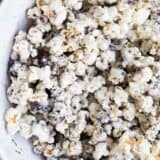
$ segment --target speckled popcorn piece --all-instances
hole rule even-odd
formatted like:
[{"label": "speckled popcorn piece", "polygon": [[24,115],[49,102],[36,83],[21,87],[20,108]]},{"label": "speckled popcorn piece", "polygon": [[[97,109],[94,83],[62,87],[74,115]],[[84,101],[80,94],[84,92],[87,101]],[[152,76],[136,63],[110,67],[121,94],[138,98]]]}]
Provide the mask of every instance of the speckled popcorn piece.
[{"label": "speckled popcorn piece", "polygon": [[27,31],[19,31],[15,38],[9,64],[8,73],[10,81],[7,91],[8,98],[11,103],[11,107],[6,111],[5,118],[7,131],[11,134],[19,133],[23,138],[31,140],[34,152],[41,155],[47,160],[160,160],[160,47],[160,17],[159,10],[160,2],[157,0],[65,0],[36,0],[36,5],[29,9],[27,13],[28,18],[33,20],[33,24],[29,27]]}]

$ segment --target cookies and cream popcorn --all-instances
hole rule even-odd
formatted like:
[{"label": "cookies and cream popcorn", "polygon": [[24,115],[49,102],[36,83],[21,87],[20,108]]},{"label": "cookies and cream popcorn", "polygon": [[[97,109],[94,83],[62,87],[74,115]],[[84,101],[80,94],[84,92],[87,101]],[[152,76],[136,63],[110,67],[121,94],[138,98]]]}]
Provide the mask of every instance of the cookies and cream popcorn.
[{"label": "cookies and cream popcorn", "polygon": [[27,31],[19,31],[15,38],[9,64],[8,73],[10,81],[7,91],[8,98],[11,104],[5,115],[6,128],[10,134],[19,133],[23,138],[31,140],[34,152],[41,155],[47,160],[138,160],[160,160],[160,48],[160,19],[159,8],[160,4],[158,0],[52,0],[36,0],[36,5],[28,10],[27,15],[33,22],[30,26]]}]

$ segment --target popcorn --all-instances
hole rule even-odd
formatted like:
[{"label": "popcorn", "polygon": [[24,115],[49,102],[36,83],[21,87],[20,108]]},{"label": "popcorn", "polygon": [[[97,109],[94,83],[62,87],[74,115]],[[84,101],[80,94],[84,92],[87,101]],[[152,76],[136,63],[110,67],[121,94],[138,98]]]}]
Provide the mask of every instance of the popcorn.
[{"label": "popcorn", "polygon": [[39,141],[43,143],[44,142],[48,142],[50,139],[49,129],[45,123],[46,122],[41,121],[37,124],[33,124],[32,129],[32,133],[33,135],[38,137]]},{"label": "popcorn", "polygon": [[136,110],[134,105],[129,103],[128,103],[126,107],[128,107],[123,110],[123,114],[124,118],[130,121],[132,121],[135,117]]},{"label": "popcorn", "polygon": [[147,91],[147,87],[148,88],[146,83],[139,81],[141,82],[130,82],[129,85],[129,91],[130,95],[133,95],[131,96],[136,97],[142,94],[146,91]]},{"label": "popcorn", "polygon": [[110,63],[116,62],[115,61],[115,53],[112,51],[108,50],[106,51],[101,53],[99,57],[97,57],[96,63],[96,67],[101,70],[104,70],[108,69]]},{"label": "popcorn", "polygon": [[126,91],[119,87],[115,88],[114,98],[116,98],[114,100],[117,105],[119,106],[123,105],[128,102],[128,93]]},{"label": "popcorn", "polygon": [[150,155],[150,150],[151,144],[145,139],[143,138],[145,137],[139,136],[138,137],[138,148],[137,146],[138,150],[137,148],[138,151],[136,152],[140,152],[137,154],[139,155],[141,159],[143,159],[148,156]]},{"label": "popcorn", "polygon": [[30,45],[28,41],[26,40],[22,40],[18,42],[16,42],[18,43],[14,45],[13,50],[14,54],[13,52],[13,57],[15,55],[16,58],[19,54],[21,60],[25,62],[29,57],[30,55],[29,47]]},{"label": "popcorn", "polygon": [[74,83],[68,88],[70,93],[73,94],[74,92],[74,96],[75,95],[79,94],[78,95],[82,94],[82,90],[84,89],[83,85],[84,87],[83,83],[79,82],[78,83],[76,82]]},{"label": "popcorn", "polygon": [[150,14],[150,10],[146,8],[142,8],[140,9],[134,14],[133,19],[133,23],[137,24],[138,25],[142,25],[148,18]]},{"label": "popcorn", "polygon": [[40,17],[40,10],[36,7],[33,8],[28,10],[27,14],[29,18],[36,19],[38,17]]},{"label": "popcorn", "polygon": [[63,121],[59,123],[56,125],[56,130],[65,135],[65,132],[67,131],[64,131],[68,128],[68,124]]},{"label": "popcorn", "polygon": [[93,154],[93,157],[97,160],[98,160],[103,156],[107,156],[108,154],[108,152],[106,143],[98,143],[96,146],[95,150]]},{"label": "popcorn", "polygon": [[106,87],[101,87],[100,89],[95,92],[95,97],[100,104],[105,100],[107,99],[107,93],[108,91]]},{"label": "popcorn", "polygon": [[134,64],[136,58],[137,59],[141,57],[141,53],[139,49],[136,47],[129,46],[132,44],[127,44],[129,45],[123,48],[122,47],[121,55],[122,53],[122,57],[124,60],[124,64],[126,65],[130,65]]},{"label": "popcorn", "polygon": [[47,93],[46,93],[42,91],[38,91],[34,93],[34,94],[29,100],[34,102],[35,101],[43,105],[47,105],[48,103],[47,98],[48,100],[48,96]]},{"label": "popcorn", "polygon": [[91,8],[91,14],[93,14],[93,17],[97,20],[100,25],[104,25],[106,21],[107,22],[113,22],[113,21],[117,14],[117,8],[115,7],[105,7],[103,8],[99,6]]},{"label": "popcorn", "polygon": [[63,144],[63,148],[66,154],[71,156],[75,155],[79,155],[82,151],[82,145],[80,141],[74,142],[65,141]]},{"label": "popcorn", "polygon": [[91,119],[95,119],[97,115],[97,111],[98,112],[100,107],[99,104],[95,103],[91,103],[89,106],[90,117]]},{"label": "popcorn", "polygon": [[88,65],[93,65],[96,60],[96,59],[98,55],[98,53],[96,52],[86,52],[86,55],[84,57],[84,63],[86,63]]},{"label": "popcorn", "polygon": [[105,84],[105,81],[103,77],[99,76],[97,77],[93,77],[95,78],[91,79],[91,82],[87,77],[85,83],[86,89],[87,91],[92,93],[98,89],[102,87],[103,84]]},{"label": "popcorn", "polygon": [[104,130],[100,125],[98,122],[95,126],[95,129],[92,134],[92,141],[89,143],[96,144],[97,142],[101,142],[106,140],[107,136],[107,135]]},{"label": "popcorn", "polygon": [[9,133],[11,134],[15,134],[19,129],[19,122],[21,114],[20,113],[18,109],[16,108],[12,108],[8,109],[5,115],[5,119],[7,123],[7,126],[6,126]]},{"label": "popcorn", "polygon": [[97,41],[97,46],[100,50],[104,50],[104,51],[108,49],[109,47],[110,41],[106,39],[102,36],[98,36]]},{"label": "popcorn", "polygon": [[109,79],[113,84],[117,84],[123,81],[125,76],[125,72],[121,69],[117,68],[112,68],[110,72]]},{"label": "popcorn", "polygon": [[143,97],[145,96],[143,96],[139,98],[138,103],[139,108],[140,112],[141,110],[145,112],[150,113],[152,111],[153,107],[153,101],[152,97],[148,96]]},{"label": "popcorn", "polygon": [[33,91],[30,87],[29,89],[28,83],[24,83],[23,81],[18,81],[14,80],[16,81],[13,80],[13,82],[9,88],[8,87],[7,94],[8,92],[10,102],[15,103],[13,104],[17,104],[26,105],[27,104],[27,100],[28,100],[32,97],[33,93]]},{"label": "popcorn", "polygon": [[76,10],[80,10],[81,9],[83,4],[82,1],[83,0],[65,0],[64,3],[65,4],[67,8],[75,9]]},{"label": "popcorn", "polygon": [[30,68],[30,72],[28,78],[29,82],[33,82],[39,79],[39,75],[40,69],[37,67],[31,66]]},{"label": "popcorn", "polygon": [[64,46],[63,45],[64,37],[60,36],[57,36],[55,37],[49,41],[47,45],[50,49],[50,53],[51,53],[58,56],[62,55],[65,50]]},{"label": "popcorn", "polygon": [[33,44],[40,45],[40,43],[43,43],[43,38],[42,40],[43,33],[40,31],[41,30],[35,27],[33,27],[29,29],[28,36],[27,35],[28,38]]},{"label": "popcorn", "polygon": [[32,135],[32,124],[34,120],[35,122],[35,118],[34,117],[29,115],[29,116],[26,115],[22,117],[19,122],[19,127],[20,125],[19,131],[21,135],[22,136],[27,139],[29,139]]},{"label": "popcorn", "polygon": [[52,146],[47,146],[47,147],[44,151],[44,153],[43,153],[45,157],[52,157],[54,155],[53,151],[54,153],[53,148]]},{"label": "popcorn", "polygon": [[148,91],[150,95],[156,99],[158,99],[160,96],[160,91],[159,93],[160,87],[160,82],[156,80],[157,81],[152,81],[154,82],[150,85],[150,89]]},{"label": "popcorn", "polygon": [[135,75],[133,79],[135,80],[133,81],[138,81],[147,82],[151,79],[153,74],[152,70],[148,67],[144,67],[146,68],[143,68],[141,72],[136,74]]},{"label": "popcorn", "polygon": [[160,144],[159,140],[160,126],[160,111],[159,107],[160,93],[160,65],[159,61],[160,45],[160,22],[159,9],[160,3],[154,0],[150,1],[102,0],[36,0],[35,6],[28,10],[27,15],[34,23],[29,28],[27,32],[21,30],[15,37],[15,42],[14,42],[8,69],[10,81],[7,92],[7,95],[12,107],[8,109],[5,115],[6,127],[7,131],[12,134],[18,133],[23,137],[31,140],[34,152],[41,155],[48,160],[68,160],[72,159],[83,160],[89,159],[126,160],[136,159],[147,160],[160,160]]},{"label": "popcorn", "polygon": [[50,20],[52,24],[57,25],[55,26],[59,26],[63,23],[67,16],[67,12],[66,12],[65,8],[62,7],[60,10],[56,11],[56,17]]},{"label": "popcorn", "polygon": [[80,60],[76,65],[76,75],[80,76],[84,76],[85,75],[87,66],[82,62]]},{"label": "popcorn", "polygon": [[69,85],[73,83],[76,79],[75,75],[73,75],[75,74],[71,72],[69,73],[65,72],[61,75],[60,82],[61,86],[64,88],[65,88]]}]

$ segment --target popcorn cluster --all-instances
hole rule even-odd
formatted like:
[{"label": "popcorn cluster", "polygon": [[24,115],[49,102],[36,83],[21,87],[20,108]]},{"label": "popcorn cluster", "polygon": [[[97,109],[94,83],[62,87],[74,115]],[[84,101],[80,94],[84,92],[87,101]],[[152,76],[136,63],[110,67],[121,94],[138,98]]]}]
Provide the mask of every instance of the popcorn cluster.
[{"label": "popcorn cluster", "polygon": [[10,85],[7,91],[8,98],[12,105],[7,111],[5,117],[7,130],[12,134],[18,133],[27,139],[31,139],[35,153],[43,155],[48,160],[160,160],[160,4],[159,0],[37,0],[35,6],[27,11],[27,16],[34,22],[27,31],[21,31],[16,35],[9,65],[9,77],[11,81]]}]

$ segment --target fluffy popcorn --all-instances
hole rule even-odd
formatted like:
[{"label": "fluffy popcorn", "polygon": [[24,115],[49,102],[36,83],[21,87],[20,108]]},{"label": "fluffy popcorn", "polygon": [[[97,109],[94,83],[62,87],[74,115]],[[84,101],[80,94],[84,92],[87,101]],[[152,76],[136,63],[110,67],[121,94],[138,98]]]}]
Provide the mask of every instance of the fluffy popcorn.
[{"label": "fluffy popcorn", "polygon": [[96,146],[95,150],[93,154],[94,158],[97,160],[98,160],[103,156],[107,156],[108,154],[107,146],[106,143],[98,143]]},{"label": "fluffy popcorn", "polygon": [[121,69],[117,68],[112,68],[110,72],[109,79],[113,84],[117,84],[123,81],[125,76],[125,72]]},{"label": "fluffy popcorn", "polygon": [[115,53],[112,51],[108,50],[106,51],[101,53],[100,57],[97,58],[96,63],[96,67],[101,70],[105,70],[108,69],[109,65],[109,63],[113,63],[115,60]]},{"label": "fluffy popcorn", "polygon": [[143,82],[139,81],[141,82],[130,82],[129,87],[129,93],[134,97],[136,97],[144,93],[147,89],[147,84]]},{"label": "fluffy popcorn", "polygon": [[68,27],[72,28],[76,28],[74,29],[79,33],[84,33],[86,27],[87,29],[87,27],[96,28],[97,27],[97,23],[94,21],[96,20],[94,20],[88,16],[87,16],[84,14],[79,14],[79,18],[72,21],[74,22],[70,23],[69,23]]},{"label": "fluffy popcorn", "polygon": [[138,148],[137,146],[138,150],[137,148],[138,151],[136,151],[142,154],[139,154],[140,158],[143,159],[150,155],[150,150],[151,144],[145,139],[144,138],[144,137],[139,136],[138,139]]},{"label": "fluffy popcorn", "polygon": [[105,87],[103,87],[101,88],[95,92],[95,98],[97,99],[100,104],[107,98],[107,88]]},{"label": "fluffy popcorn", "polygon": [[25,81],[27,79],[28,73],[26,66],[19,63],[14,63],[12,67],[12,69],[10,69],[10,73],[11,71],[14,75],[16,72],[18,76],[17,80],[21,80],[19,81],[24,80]]},{"label": "fluffy popcorn", "polygon": [[106,24],[103,29],[103,31],[104,35],[109,36],[111,39],[114,38],[112,39],[116,38],[121,39],[126,37],[129,31],[129,28],[127,24],[123,23],[119,24],[119,25],[115,23],[108,23],[110,24]]},{"label": "fluffy popcorn", "polygon": [[77,141],[78,142],[73,142],[65,141],[63,144],[63,148],[68,155],[79,155],[82,151],[82,146],[81,142]]},{"label": "fluffy popcorn", "polygon": [[75,75],[73,74],[75,73],[69,72],[71,73],[65,72],[61,75],[60,82],[60,83],[63,88],[65,88],[69,85],[73,83],[76,79]]},{"label": "fluffy popcorn", "polygon": [[105,84],[105,81],[103,77],[99,76],[97,77],[93,77],[93,79],[91,79],[91,80],[87,78],[85,83],[86,89],[87,91],[92,93],[98,89],[102,87],[103,84]]},{"label": "fluffy popcorn", "polygon": [[43,153],[45,157],[52,157],[54,154],[53,147],[51,146],[47,146],[45,150],[44,149],[44,153]]},{"label": "fluffy popcorn", "polygon": [[86,63],[88,65],[93,65],[96,60],[98,53],[93,51],[94,52],[86,52],[86,55],[84,57],[84,63]]},{"label": "fluffy popcorn", "polygon": [[135,117],[136,110],[134,105],[129,103],[128,105],[127,103],[127,108],[125,108],[123,112],[124,118],[130,121],[132,121]]},{"label": "fluffy popcorn", "polygon": [[13,52],[13,57],[15,55],[17,58],[18,54],[23,62],[24,60],[24,62],[29,58],[30,54],[30,50],[29,49],[30,45],[28,41],[27,40],[23,40],[18,42],[16,42],[18,43],[14,45],[13,50],[14,54]]},{"label": "fluffy popcorn", "polygon": [[78,115],[77,123],[75,127],[74,126],[74,130],[72,127],[70,131],[71,133],[71,138],[70,139],[75,141],[80,139],[80,136],[81,134],[84,130],[86,126],[86,122],[85,119],[86,119],[88,115],[87,116],[87,112],[83,111],[81,111]]},{"label": "fluffy popcorn", "polygon": [[82,94],[82,90],[84,89],[83,85],[84,87],[83,83],[79,82],[78,83],[76,82],[72,84],[68,89],[71,94],[75,93],[73,94],[75,95],[79,94],[78,95]]},{"label": "fluffy popcorn", "polygon": [[18,109],[16,108],[11,108],[6,112],[5,117],[5,119],[7,123],[7,126],[6,126],[9,133],[11,134],[15,134],[19,129],[19,122],[21,114],[20,113]]},{"label": "fluffy popcorn", "polygon": [[118,24],[112,23],[110,24],[106,24],[106,25],[103,29],[104,34],[112,38],[116,38],[118,36],[119,38],[120,34],[120,26]]},{"label": "fluffy popcorn", "polygon": [[27,14],[29,18],[36,19],[38,17],[40,17],[40,10],[36,7],[33,8],[28,10]]},{"label": "fluffy popcorn", "polygon": [[47,87],[51,86],[50,78],[51,72],[50,67],[48,66],[42,67],[44,68],[40,68],[33,66],[31,66],[30,69],[28,77],[28,81],[32,83],[36,82],[37,80],[41,80]]},{"label": "fluffy popcorn", "polygon": [[92,142],[94,144],[96,144],[98,142],[105,141],[107,137],[106,133],[101,129],[103,128],[101,128],[98,126],[97,126],[95,131],[93,131]]},{"label": "fluffy popcorn", "polygon": [[146,68],[143,68],[141,72],[137,74],[136,73],[133,79],[135,80],[133,81],[138,81],[147,82],[151,79],[153,74],[152,70],[148,67],[144,67]]},{"label": "fluffy popcorn", "polygon": [[20,104],[24,105],[26,104],[28,99],[32,97],[33,91],[31,88],[29,88],[28,84],[20,81],[14,81],[10,87],[9,87],[7,91],[8,95],[10,95],[9,98],[10,101],[15,104]]},{"label": "fluffy popcorn", "polygon": [[139,110],[141,111],[141,110],[147,113],[150,113],[152,111],[153,107],[153,101],[152,97],[148,96],[143,97],[145,96],[143,96],[139,98],[138,103]]},{"label": "fluffy popcorn", "polygon": [[68,8],[72,8],[76,10],[80,10],[82,7],[82,3],[83,5],[82,0],[65,0],[64,3],[67,7]]},{"label": "fluffy popcorn", "polygon": [[155,139],[158,134],[160,127],[160,125],[158,124],[154,124],[154,126],[153,126],[146,131],[146,134],[149,140],[152,141]]},{"label": "fluffy popcorn", "polygon": [[19,126],[20,126],[19,131],[21,135],[22,136],[27,139],[29,139],[32,135],[32,122],[36,119],[34,117],[29,115],[30,116],[26,116],[26,115],[20,119]]},{"label": "fluffy popcorn", "polygon": [[66,9],[62,7],[60,10],[56,11],[56,17],[50,20],[52,24],[56,25],[57,27],[61,25],[66,18],[67,14],[66,10],[64,10]]},{"label": "fluffy popcorn", "polygon": [[121,116],[122,113],[121,110],[118,109],[117,106],[112,105],[111,107],[110,116],[112,119],[117,119],[118,116]]},{"label": "fluffy popcorn", "polygon": [[39,68],[37,67],[32,66],[31,68],[30,66],[30,72],[28,78],[29,82],[31,82],[35,81],[39,79]]},{"label": "fluffy popcorn", "polygon": [[97,39],[97,47],[100,49],[105,51],[106,50],[109,48],[110,41],[106,39],[102,36],[99,36]]},{"label": "fluffy popcorn", "polygon": [[12,135],[16,134],[19,130],[19,125],[16,123],[8,123],[6,126],[8,133],[10,133]]},{"label": "fluffy popcorn", "polygon": [[50,137],[49,133],[49,129],[46,124],[42,121],[40,123],[36,124],[35,123],[32,127],[32,134],[35,136],[37,136],[40,142],[48,142]]},{"label": "fluffy popcorn", "polygon": [[63,121],[59,123],[56,125],[56,130],[63,134],[65,134],[65,131],[68,127],[67,123],[66,123]]},{"label": "fluffy popcorn", "polygon": [[114,98],[115,102],[118,106],[122,105],[128,102],[128,95],[126,91],[121,88],[117,88],[119,87],[115,88]]},{"label": "fluffy popcorn", "polygon": [[76,75],[83,76],[85,75],[87,66],[82,62],[81,61],[77,63],[76,66]]},{"label": "fluffy popcorn", "polygon": [[153,65],[154,63],[154,58],[150,56],[146,57],[142,57],[138,60],[140,61],[135,61],[134,65],[138,67],[146,67],[150,65]]},{"label": "fluffy popcorn", "polygon": [[38,28],[34,27],[30,28],[30,29],[28,33],[28,38],[33,44],[40,45],[40,43],[44,42],[43,41],[42,37],[43,35],[43,34]]},{"label": "fluffy popcorn", "polygon": [[47,93],[44,92],[40,90],[40,91],[35,92],[34,95],[30,98],[31,99],[29,100],[34,102],[35,101],[43,105],[47,105],[49,103],[47,101],[48,97]]},{"label": "fluffy popcorn", "polygon": [[150,14],[150,10],[146,8],[142,8],[140,9],[134,14],[133,19],[133,23],[138,24],[136,25],[140,25],[144,23],[148,18]]},{"label": "fluffy popcorn", "polygon": [[63,45],[64,37],[60,36],[57,36],[55,37],[49,41],[47,46],[50,48],[50,52],[58,56],[60,56],[60,55],[64,53],[62,52],[66,50],[65,49]]},{"label": "fluffy popcorn", "polygon": [[97,19],[97,20],[100,25],[104,25],[105,22],[113,22],[114,19],[117,14],[117,8],[115,7],[105,7],[103,8],[99,6],[97,7],[95,7],[91,8],[91,13],[92,13],[94,18]]},{"label": "fluffy popcorn", "polygon": [[145,0],[79,0],[36,0],[35,5],[27,11],[27,15],[33,22],[27,31],[19,31],[15,38],[8,66],[9,85],[7,91],[8,99],[12,106],[6,111],[5,118],[7,131],[12,134],[18,133],[23,137],[31,141],[34,152],[41,155],[48,160],[68,160],[72,159],[81,160],[93,159],[98,160],[102,159],[113,160],[160,160],[160,144],[159,140],[160,126],[160,111],[159,107],[160,93],[160,46],[160,29],[159,2],[154,0],[147,1]]},{"label": "fluffy popcorn", "polygon": [[136,47],[129,46],[132,44],[128,44],[126,47],[122,48],[121,55],[122,53],[122,57],[124,60],[124,65],[130,65],[134,64],[136,58],[137,59],[141,57],[141,53],[139,49]]},{"label": "fluffy popcorn", "polygon": [[158,81],[153,81],[152,85],[151,85],[149,90],[148,91],[151,96],[152,96],[156,99],[158,99],[160,96],[160,82]]}]

